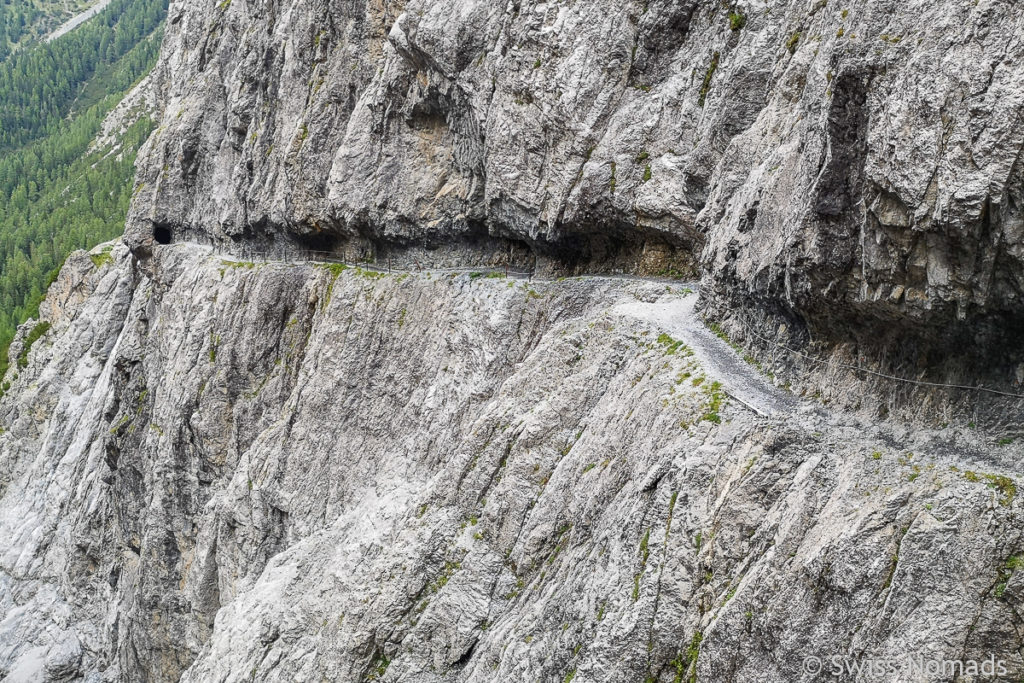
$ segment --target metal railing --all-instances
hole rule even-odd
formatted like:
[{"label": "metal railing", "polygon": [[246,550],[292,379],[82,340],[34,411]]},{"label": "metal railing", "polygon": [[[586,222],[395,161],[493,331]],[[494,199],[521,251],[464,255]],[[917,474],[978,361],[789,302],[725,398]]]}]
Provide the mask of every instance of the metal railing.
[{"label": "metal railing", "polygon": [[965,385],[917,380],[895,376],[839,361],[817,358],[756,333],[747,326],[743,325],[745,332],[767,344],[799,357],[814,364],[836,367],[897,382],[924,387],[940,388],[980,392],[1016,399],[1024,399],[1024,395],[980,386]]},{"label": "metal railing", "polygon": [[397,262],[388,257],[382,262],[369,258],[351,259],[344,253],[287,247],[283,246],[275,249],[263,249],[248,245],[230,249],[218,244],[206,245],[216,256],[238,262],[258,262],[335,263],[349,267],[385,273],[462,273],[501,274],[507,277],[534,278],[534,270],[503,264],[490,264],[471,266],[439,266],[432,263],[421,263],[414,259],[411,263],[407,260]]},{"label": "metal railing", "polygon": [[[332,263],[384,273],[478,273],[482,275],[497,274],[534,280],[535,270],[520,270],[501,263],[467,267],[440,266],[421,264],[414,260],[412,265],[393,263],[389,257],[383,265],[370,258],[353,260],[347,258],[347,253],[341,253],[297,248],[283,245],[275,249],[258,249],[250,245],[241,245],[236,249],[226,249],[221,243],[202,245],[210,248],[215,255],[239,261]],[[981,392],[1014,399],[1024,399],[1024,395],[985,387],[916,380],[887,374],[850,364],[815,357],[758,334],[744,325],[745,332],[772,346],[816,364],[833,366],[901,383],[926,387]]]}]

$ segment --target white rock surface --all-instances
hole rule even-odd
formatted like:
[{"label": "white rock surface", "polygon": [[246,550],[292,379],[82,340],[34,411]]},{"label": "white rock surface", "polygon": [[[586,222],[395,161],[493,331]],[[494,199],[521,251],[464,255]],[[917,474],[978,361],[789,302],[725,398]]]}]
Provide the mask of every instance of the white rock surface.
[{"label": "white rock surface", "polygon": [[[1018,482],[1020,445],[998,446],[981,430],[871,426],[779,394],[749,363],[735,365],[688,321],[695,295],[678,285],[603,278],[537,282],[459,275],[383,275],[304,264],[225,262],[199,247],[162,247],[143,265],[119,245],[114,263],[97,269],[84,253],[71,258],[41,312],[53,328],[33,345],[0,409],[0,669],[11,680],[291,681],[295,680],[542,681],[819,680],[801,670],[805,656],[898,657],[910,654],[957,659],[1004,659],[1012,679],[1022,676],[1019,554],[1024,550]],[[721,391],[776,405],[775,416],[762,420]],[[906,672],[863,680],[921,680]]]}]

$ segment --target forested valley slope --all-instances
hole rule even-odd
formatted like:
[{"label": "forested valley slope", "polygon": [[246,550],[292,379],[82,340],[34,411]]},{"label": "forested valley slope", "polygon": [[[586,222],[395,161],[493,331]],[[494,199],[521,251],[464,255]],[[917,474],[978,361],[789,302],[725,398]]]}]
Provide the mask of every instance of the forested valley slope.
[{"label": "forested valley slope", "polygon": [[72,250],[92,247],[121,233],[132,187],[135,153],[153,127],[144,92],[140,92],[108,122],[104,136],[104,121],[151,70],[159,48],[167,0],[115,0],[104,11],[75,30],[49,43],[41,38],[67,17],[66,3],[28,3],[18,0],[0,6],[0,374],[7,369],[7,349],[17,326],[33,315],[62,262]]}]

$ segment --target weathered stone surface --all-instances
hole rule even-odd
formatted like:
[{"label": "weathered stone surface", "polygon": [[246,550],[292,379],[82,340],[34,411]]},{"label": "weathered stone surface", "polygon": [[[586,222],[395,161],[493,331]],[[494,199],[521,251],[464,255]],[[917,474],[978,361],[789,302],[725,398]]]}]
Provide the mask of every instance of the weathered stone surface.
[{"label": "weathered stone surface", "polygon": [[[806,656],[998,658],[1020,676],[1019,569],[1012,557],[1024,548],[1021,502],[1012,487],[1021,447],[993,445],[991,435],[961,427],[936,432],[864,424],[805,405],[765,421],[722,394],[739,382],[715,375],[674,333],[672,314],[697,296],[678,286],[612,279],[576,279],[543,283],[461,275],[384,275],[305,264],[250,264],[209,257],[200,247],[161,247],[140,271],[125,247],[100,271],[82,254],[71,259],[42,311],[53,330],[32,346],[28,363],[0,404],[0,644],[0,668],[16,680],[81,674],[94,680],[519,680],[672,681],[695,672],[698,680],[817,680],[800,672]],[[916,680],[907,673],[870,680]]]},{"label": "weathered stone surface", "polygon": [[[1009,388],[1023,359],[1017,340],[1024,329],[1024,223],[1020,153],[1024,143],[1024,16],[1011,0],[887,1],[848,5],[802,0],[739,3],[731,7],[676,0],[631,3],[481,2],[470,0],[273,4],[236,0],[230,3],[180,2],[171,9],[164,54],[155,79],[166,103],[161,127],[140,164],[141,189],[127,236],[134,246],[146,240],[155,221],[185,238],[296,238],[330,247],[335,235],[383,250],[406,244],[444,245],[484,233],[523,242],[539,253],[590,270],[619,266],[647,273],[686,271],[701,263],[709,311],[766,332],[786,319],[798,345],[809,336],[830,344],[849,342],[905,376],[921,365],[937,378],[979,378]],[[765,309],[774,312],[770,326],[757,319]],[[665,256],[644,262],[651,249]],[[911,358],[896,358],[911,345]]]},{"label": "weathered stone surface", "polygon": [[[36,320],[20,330],[0,404],[0,679],[15,680],[816,681],[804,658],[900,659],[900,670],[862,675],[859,680],[920,681],[905,658],[1003,661],[1009,681],[1023,676],[1022,635],[1021,406],[850,371],[850,367],[1020,393],[1022,320],[1024,17],[1010,0],[896,3],[742,2],[730,8],[681,0],[645,2],[284,2],[172,2],[160,64],[138,97],[159,107],[160,126],[140,156],[138,192],[113,263],[72,255],[39,312],[48,330],[27,349]],[[754,355],[744,357],[700,326],[693,293],[674,283],[595,278],[529,281],[462,273],[385,274],[300,262],[251,263],[164,241],[214,243],[284,255],[299,247],[432,267],[497,263],[555,274],[601,270],[702,277],[699,306]],[[915,419],[868,422],[836,405]],[[760,373],[775,372],[798,391],[787,395]]]}]

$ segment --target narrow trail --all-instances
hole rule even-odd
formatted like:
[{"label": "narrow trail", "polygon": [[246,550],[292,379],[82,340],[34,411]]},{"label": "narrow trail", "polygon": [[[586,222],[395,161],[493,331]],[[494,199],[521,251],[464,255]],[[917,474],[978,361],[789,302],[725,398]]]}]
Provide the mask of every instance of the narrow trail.
[{"label": "narrow trail", "polygon": [[71,18],[45,37],[45,42],[51,42],[65,35],[101,12],[113,1],[111,0],[100,0],[97,3],[75,16]]},{"label": "narrow trail", "polygon": [[619,307],[618,312],[644,319],[688,346],[711,378],[721,383],[724,390],[734,399],[745,407],[763,416],[787,415],[798,411],[802,403],[800,399],[775,386],[762,375],[755,365],[747,362],[728,344],[707,328],[695,310],[697,296],[693,295],[669,302],[627,304]]},{"label": "narrow trail", "polygon": [[[745,361],[737,351],[707,328],[695,310],[697,295],[690,295],[667,302],[649,303],[633,302],[616,307],[618,313],[646,321],[686,344],[690,348],[711,379],[720,382],[724,390],[737,402],[753,412],[765,417],[788,415],[798,411],[802,404],[800,399],[775,386],[765,378],[755,366]],[[373,264],[353,264],[315,254],[311,258],[295,259],[264,257],[260,261],[271,263],[337,263],[384,272],[413,273],[506,273],[508,277],[547,282],[557,281],[535,278],[529,272],[490,267],[469,267],[425,268],[418,270],[383,268]],[[624,274],[573,275],[572,279],[637,281],[642,282],[668,282],[697,291],[699,284]],[[237,262],[250,259],[243,259],[211,248],[212,254],[222,259]]]},{"label": "narrow trail", "polygon": [[[686,343],[706,366],[714,371],[732,398],[760,416],[771,416],[815,409],[820,412],[822,407],[780,389],[766,379],[753,363],[746,363],[737,350],[708,330],[694,310],[695,298],[683,304],[620,305],[621,310],[630,309],[631,315],[647,319]],[[236,262],[299,263],[336,263],[386,273],[458,273],[501,274],[506,277],[541,282],[551,282],[562,279],[599,279],[670,284],[698,289],[700,285],[672,279],[632,275],[624,273],[581,274],[560,278],[540,278],[531,270],[519,270],[503,266],[447,267],[421,263],[413,268],[397,265],[382,266],[372,262],[350,262],[336,253],[307,250],[267,252],[248,249],[242,256],[211,245],[178,242],[203,250],[208,254]],[[857,366],[823,360],[776,343],[777,348],[811,362],[826,363],[849,370],[859,376],[869,375],[895,382],[921,387],[933,387],[947,390],[980,392],[1024,401],[1024,395],[991,387],[923,381],[919,379],[900,377]],[[760,338],[768,344],[773,344],[772,340]]]}]

